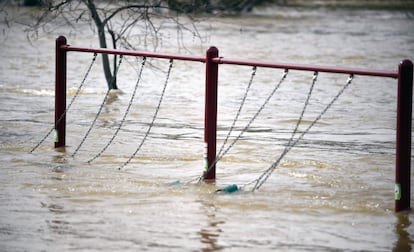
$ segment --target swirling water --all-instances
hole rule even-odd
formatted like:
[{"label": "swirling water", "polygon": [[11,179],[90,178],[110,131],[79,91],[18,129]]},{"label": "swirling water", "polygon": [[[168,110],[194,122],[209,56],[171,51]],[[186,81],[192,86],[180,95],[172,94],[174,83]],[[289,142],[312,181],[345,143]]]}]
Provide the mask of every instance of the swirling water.
[{"label": "swirling water", "polygon": [[[54,150],[52,135],[34,153],[28,153],[52,126],[54,106],[54,40],[59,34],[44,35],[30,46],[25,39],[25,33],[16,27],[2,41],[0,68],[0,151],[0,251],[100,250],[201,251],[233,250],[238,251],[402,251],[410,249],[414,230],[411,224],[412,214],[393,214],[394,182],[396,83],[395,79],[356,76],[351,85],[323,117],[288,154],[260,190],[251,193],[248,185],[243,191],[233,194],[214,194],[217,188],[233,183],[244,185],[254,180],[279,157],[299,117],[312,80],[312,72],[290,71],[286,80],[251,126],[234,146],[218,163],[216,184],[195,184],[194,180],[203,172],[204,67],[202,63],[175,62],[161,106],[153,127],[138,155],[123,169],[117,170],[135,150],[146,133],[159,100],[169,63],[165,60],[151,60],[146,66],[130,111],[114,141],[104,153],[92,163],[87,162],[103,148],[118,126],[135,87],[141,60],[126,56],[121,66],[118,83],[122,91],[112,92],[90,134],[75,156],[71,156],[82,140],[101,104],[106,91],[99,58],[67,116],[67,148]],[[395,70],[400,60],[414,57],[413,20],[404,12],[384,11],[279,8],[259,10],[250,16],[208,18],[199,24],[199,31],[207,37],[201,46],[190,38],[185,45],[193,54],[202,55],[209,45],[218,46],[221,56],[283,62]],[[251,67],[221,65],[219,77],[218,126],[219,147],[226,135],[239,106],[252,72]],[[260,107],[281,77],[284,71],[258,68],[231,139],[235,137]],[[320,73],[299,131],[304,130],[346,82],[348,76]],[[70,52],[68,56],[68,101],[73,97],[93,55]],[[97,46],[93,33],[84,32],[67,36],[69,44],[83,46]],[[160,51],[179,52],[172,39],[163,42]],[[165,33],[175,33],[166,27]]]}]

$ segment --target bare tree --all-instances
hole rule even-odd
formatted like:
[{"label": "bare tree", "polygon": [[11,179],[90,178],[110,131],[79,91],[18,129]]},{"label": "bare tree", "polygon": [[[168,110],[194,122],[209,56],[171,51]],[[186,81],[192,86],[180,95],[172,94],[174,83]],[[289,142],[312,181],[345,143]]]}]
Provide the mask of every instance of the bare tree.
[{"label": "bare tree", "polygon": [[[173,25],[177,30],[178,38],[182,37],[187,31],[202,42],[202,37],[198,31],[195,20],[189,13],[202,13],[225,12],[238,13],[252,10],[253,6],[269,0],[226,0],[220,1],[210,0],[97,0],[26,0],[23,4],[38,5],[35,17],[26,23],[29,36],[37,36],[38,31],[49,32],[56,27],[71,27],[75,32],[82,23],[90,26],[92,30],[96,32],[100,47],[105,48],[110,47],[114,49],[121,47],[135,49],[131,41],[136,38],[137,27],[141,28],[140,32],[144,34],[143,42],[147,45],[148,40],[156,49],[160,40],[161,30],[168,23]],[[103,69],[109,89],[117,89],[116,77],[117,57],[113,55],[112,66],[108,54],[102,54]],[[11,4],[12,0],[0,1],[0,5]],[[8,26],[10,22],[6,12],[6,17],[2,21]],[[190,22],[183,22],[183,17]],[[0,8],[1,13],[5,8]]]},{"label": "bare tree", "polygon": [[[111,48],[116,49],[121,45],[125,48],[135,49],[130,41],[131,37],[133,37],[136,26],[144,27],[145,36],[151,38],[154,48],[156,48],[161,26],[156,24],[155,19],[167,21],[174,24],[179,32],[189,31],[197,37],[201,39],[201,37],[194,22],[189,23],[182,23],[179,15],[174,11],[170,11],[168,1],[158,0],[148,0],[134,1],[130,0],[112,1],[78,0],[67,0],[61,1],[49,0],[42,2],[41,9],[35,18],[35,22],[29,25],[28,31],[36,35],[39,30],[48,31],[51,26],[58,26],[62,25],[71,27],[75,30],[80,23],[86,23],[95,31],[101,48]],[[116,76],[117,71],[116,66],[117,57],[113,56],[111,68],[110,56],[106,54],[102,54],[102,58],[103,68],[107,84],[109,89],[117,89]]]}]

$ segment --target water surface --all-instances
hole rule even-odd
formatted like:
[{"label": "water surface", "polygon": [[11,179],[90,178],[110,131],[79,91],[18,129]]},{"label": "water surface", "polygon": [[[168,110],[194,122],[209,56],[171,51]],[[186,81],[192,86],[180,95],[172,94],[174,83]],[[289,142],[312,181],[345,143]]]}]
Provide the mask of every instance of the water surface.
[{"label": "water surface", "polygon": [[[217,188],[230,184],[246,185],[257,178],[280,156],[300,115],[312,81],[312,72],[290,71],[285,81],[251,126],[217,165],[217,184],[195,184],[195,180],[203,172],[204,64],[175,61],[162,103],[151,132],[136,157],[124,168],[117,170],[132,154],[145,136],[159,101],[169,63],[165,60],[150,60],[144,70],[136,98],[121,129],[108,149],[92,163],[88,163],[106,144],[115,132],[130,101],[142,60],[126,56],[120,68],[118,84],[122,91],[111,93],[94,127],[76,155],[72,157],[90,126],[104,98],[106,86],[98,57],[80,93],[67,115],[67,148],[54,150],[52,135],[33,153],[29,153],[53,125],[54,101],[54,39],[61,34],[67,36],[69,45],[97,46],[95,36],[87,30],[71,36],[64,33],[64,29],[54,34],[43,35],[30,46],[25,39],[25,33],[17,26],[2,39],[0,70],[0,162],[0,249],[6,251],[44,251],[67,250],[106,251],[120,250],[181,251],[339,251],[400,251],[411,248],[413,232],[411,214],[393,214],[395,145],[396,79],[356,76],[351,85],[323,117],[288,154],[260,190],[250,193],[251,185],[234,194],[214,194]],[[198,25],[206,40],[201,45],[190,36],[182,42],[193,54],[200,55],[211,45],[218,47],[221,56],[283,62],[396,70],[399,62],[414,55],[413,22],[404,12],[318,9],[258,9],[255,15],[239,17],[217,17],[207,19]],[[222,65],[220,69],[219,81],[218,150],[237,112],[253,70],[249,67]],[[231,135],[233,140],[246,125],[281,78],[283,71],[258,68],[243,109]],[[344,85],[349,76],[320,73],[299,131],[303,131]],[[68,103],[75,94],[94,55],[70,52],[68,56]],[[174,30],[168,30],[159,51],[189,53],[183,47],[179,48],[174,39]]]}]

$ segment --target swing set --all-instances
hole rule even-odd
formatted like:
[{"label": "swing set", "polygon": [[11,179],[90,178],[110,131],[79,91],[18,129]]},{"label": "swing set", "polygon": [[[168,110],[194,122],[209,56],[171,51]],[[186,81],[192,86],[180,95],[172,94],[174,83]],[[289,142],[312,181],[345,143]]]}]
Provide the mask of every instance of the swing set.
[{"label": "swing set", "polygon": [[[59,36],[56,40],[55,108],[55,125],[48,133],[31,151],[37,149],[50,134],[54,133],[54,148],[64,147],[66,136],[66,114],[78,95],[93,65],[98,54],[109,54],[120,55],[117,71],[122,62],[123,56],[131,56],[142,57],[142,63],[136,84],[128,105],[119,124],[113,135],[101,151],[87,162],[91,163],[102,155],[114,140],[125,121],[140,85],[141,77],[147,58],[169,59],[169,65],[165,80],[158,104],[143,138],[134,152],[118,169],[125,167],[137,155],[151,131],[163,100],[173,66],[174,60],[200,62],[205,64],[205,106],[204,139],[205,146],[204,161],[204,173],[199,177],[199,181],[214,181],[216,177],[216,164],[236,143],[248,129],[280,87],[291,70],[295,70],[313,72],[312,81],[305,101],[302,110],[291,135],[281,154],[259,177],[248,184],[253,184],[253,192],[263,185],[285,156],[310,130],[322,117],[351,84],[355,75],[366,76],[372,76],[398,79],[397,121],[396,140],[395,185],[395,211],[398,212],[410,209],[411,186],[411,135],[412,113],[413,63],[409,60],[403,60],[398,67],[398,71],[371,70],[352,68],[346,68],[270,62],[234,59],[219,57],[218,49],[212,46],[208,49],[205,56],[194,56],[138,51],[77,47],[68,45],[65,37]],[[219,68],[220,64],[249,66],[253,67],[250,79],[239,107],[228,132],[218,153],[216,152],[217,146],[217,93]],[[230,141],[230,136],[233,131],[238,120],[258,67],[267,68],[284,69],[284,73],[259,108],[235,138]],[[307,127],[301,133],[297,131],[305,113],[319,72],[330,73],[347,74],[348,78],[338,92]],[[66,106],[66,56],[69,51],[93,53],[94,56],[85,76],[68,106]],[[94,126],[108,97],[108,90],[93,121],[81,142],[72,155],[73,157],[80,150]],[[231,185],[231,191],[237,190],[237,186]]]}]

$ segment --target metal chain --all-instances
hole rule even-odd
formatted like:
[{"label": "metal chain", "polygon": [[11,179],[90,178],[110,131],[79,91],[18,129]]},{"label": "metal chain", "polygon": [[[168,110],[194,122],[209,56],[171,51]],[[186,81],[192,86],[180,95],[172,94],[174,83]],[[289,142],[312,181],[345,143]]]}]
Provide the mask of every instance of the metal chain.
[{"label": "metal chain", "polygon": [[318,76],[318,72],[314,72],[314,74],[312,78],[312,82],[306,99],[302,110],[298,120],[293,131],[292,132],[291,136],[288,141],[287,146],[289,146],[294,138],[301,123],[303,119],[303,117],[308,106],[313,90]]},{"label": "metal chain", "polygon": [[267,180],[273,172],[278,166],[281,161],[288,152],[299,142],[322,117],[343,93],[349,86],[352,82],[354,76],[355,75],[351,74],[343,87],[331,101],[311,123],[292,143],[293,134],[289,142],[290,144],[286,145],[284,150],[281,154],[279,158],[257,179],[253,181],[256,182],[254,187],[253,187],[252,191],[254,191],[260,188]]},{"label": "metal chain", "polygon": [[[82,140],[71,156],[72,157],[74,157],[81,147],[86,140],[95,124],[98,118],[101,113],[104,106],[108,98],[109,94],[111,90],[109,89],[108,89],[100,106],[96,115],[89,128],[84,136]],[[112,85],[115,80],[120,66],[122,62],[123,56],[124,55],[121,55],[115,72],[111,80],[111,83]]]},{"label": "metal chain", "polygon": [[[261,106],[256,112],[239,134],[232,142],[224,151],[220,151],[213,163],[211,164],[206,172],[209,172],[212,167],[217,164],[218,160],[219,162],[223,156],[227,154],[227,152],[231,149],[247,130],[254,121],[269,102],[279,88],[286,78],[288,73],[288,69],[285,69],[285,70],[281,78],[275,87],[265,100]],[[222,150],[224,146],[224,144],[223,143]]]},{"label": "metal chain", "polygon": [[92,158],[86,162],[90,163],[92,162],[103,154],[113,141],[118,134],[123,124],[124,123],[129,112],[135,97],[137,90],[139,86],[142,74],[146,61],[146,57],[143,57],[143,59],[140,71],[138,75],[138,78],[133,92],[128,105],[124,114],[116,130],[112,136],[112,137],[102,149],[101,151]]},{"label": "metal chain", "polygon": [[[97,53],[94,53],[94,56],[86,72],[82,81],[77,89],[68,106],[67,107],[58,119],[56,123],[57,124],[59,124],[66,114],[78,96],[92,68],[97,57]],[[31,149],[30,153],[34,152],[49,136],[55,129],[53,126],[49,131],[36,146]]]},{"label": "metal chain", "polygon": [[[314,72],[314,74],[312,78],[312,82],[309,89],[304,105],[301,111],[301,113],[293,131],[286,145],[284,150],[281,155],[282,156],[283,154],[291,144],[303,119],[303,117],[309,103],[313,90],[315,84],[318,76],[318,72]],[[262,178],[266,176],[266,177],[266,180],[269,175],[265,176],[268,174],[272,168],[269,168],[257,179],[255,187],[256,187],[259,182]]]},{"label": "metal chain", "polygon": [[256,74],[257,67],[255,65],[252,69],[251,77],[247,86],[240,105],[235,117],[233,120],[232,124],[219,151],[218,156],[220,156],[221,155],[228,140],[230,136],[234,129],[236,122],[237,122],[243,107],[247,98],[248,94],[248,93],[253,82],[254,78]]},{"label": "metal chain", "polygon": [[152,120],[145,134],[140,143],[134,152],[129,158],[129,159],[122,164],[118,169],[119,170],[120,170],[130,163],[133,158],[135,157],[142,147],[147,138],[150,133],[156,119],[162,103],[165,93],[170,77],[171,72],[173,65],[173,59],[170,59],[169,67],[168,70],[165,82],[163,87],[158,104],[153,115]]}]

